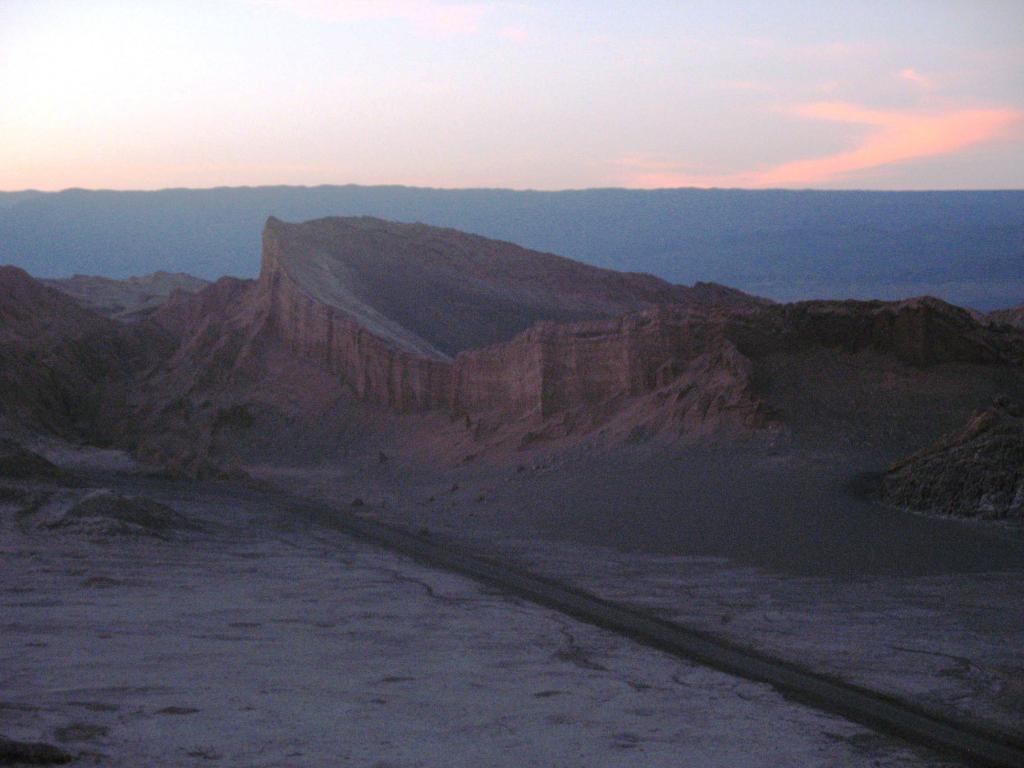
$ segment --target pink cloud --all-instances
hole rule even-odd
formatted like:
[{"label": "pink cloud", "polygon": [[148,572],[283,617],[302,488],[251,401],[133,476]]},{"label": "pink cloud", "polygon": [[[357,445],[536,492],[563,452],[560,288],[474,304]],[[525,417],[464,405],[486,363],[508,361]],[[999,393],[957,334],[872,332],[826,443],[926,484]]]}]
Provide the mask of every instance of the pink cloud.
[{"label": "pink cloud", "polygon": [[692,174],[663,164],[629,158],[621,163],[628,168],[627,186],[639,187],[698,186],[739,187],[780,187],[821,184],[841,179],[855,172],[924,158],[951,154],[973,145],[997,139],[1024,116],[1020,111],[1009,109],[981,110],[964,110],[941,113],[931,113],[875,110],[844,102],[819,102],[796,106],[792,113],[808,119],[869,126],[873,129],[854,148],[827,156],[785,163],[761,170],[721,175]]},{"label": "pink cloud", "polygon": [[287,10],[308,18],[334,23],[351,23],[371,21],[397,21],[410,24],[425,32],[445,36],[471,34],[479,31],[481,19],[489,9],[485,3],[473,2],[440,2],[436,0],[254,0],[257,4]]},{"label": "pink cloud", "polygon": [[928,89],[932,88],[932,81],[927,77],[923,75],[911,68],[905,68],[897,74],[902,79],[915,85]]},{"label": "pink cloud", "polygon": [[738,39],[739,44],[745,48],[778,60],[816,62],[863,58],[873,55],[877,52],[877,44],[864,41],[829,41],[799,44],[787,39],[751,36],[745,36]]}]

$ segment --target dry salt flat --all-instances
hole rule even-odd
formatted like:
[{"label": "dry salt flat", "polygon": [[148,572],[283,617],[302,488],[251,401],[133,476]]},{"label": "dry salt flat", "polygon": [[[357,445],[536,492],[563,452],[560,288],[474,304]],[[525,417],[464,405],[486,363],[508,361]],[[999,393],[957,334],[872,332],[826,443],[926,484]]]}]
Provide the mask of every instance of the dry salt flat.
[{"label": "dry salt flat", "polygon": [[505,546],[534,571],[571,583],[607,599],[643,608],[686,626],[694,627],[857,684],[922,705],[934,711],[1024,736],[1024,572],[1014,571],[910,577],[878,576],[844,579],[785,576],[714,557],[661,556],[552,542],[507,540]]},{"label": "dry salt flat", "polygon": [[153,495],[200,528],[112,533],[95,520],[52,529],[54,510],[19,515],[11,504],[0,508],[0,736],[53,743],[75,756],[77,765],[126,766],[667,766],[917,766],[946,764],[939,757],[787,700],[769,688],[675,659],[593,627],[293,519],[256,496],[190,491]]},{"label": "dry salt flat", "polygon": [[[425,526],[436,535],[622,604],[636,606],[677,622],[956,718],[1024,737],[1024,551],[1018,531],[984,522],[931,519],[834,495],[817,508],[740,510],[708,504],[706,509],[681,501],[673,514],[645,523],[643,505],[632,501],[632,493],[664,483],[670,472],[648,473],[625,492],[611,488],[607,515],[594,514],[595,493],[580,501],[579,489],[569,481],[555,483],[560,471],[543,474],[480,470],[457,475],[458,485],[444,486],[434,479],[379,498],[350,478],[301,472],[291,488],[327,499],[347,482],[369,502],[361,513],[415,530]],[[692,473],[674,485],[700,486]],[[792,572],[781,568],[789,561],[801,566]],[[845,548],[844,536],[860,544]],[[654,531],[645,538],[632,535],[638,531]]]}]

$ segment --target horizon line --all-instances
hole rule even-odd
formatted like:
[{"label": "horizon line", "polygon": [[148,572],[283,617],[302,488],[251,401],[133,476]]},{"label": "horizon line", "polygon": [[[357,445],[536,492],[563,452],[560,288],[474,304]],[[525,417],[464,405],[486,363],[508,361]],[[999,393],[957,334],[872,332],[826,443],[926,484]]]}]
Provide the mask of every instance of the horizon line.
[{"label": "horizon line", "polygon": [[648,187],[603,186],[544,189],[529,187],[474,186],[456,187],[426,186],[396,183],[392,184],[366,184],[347,182],[343,183],[297,184],[251,184],[203,186],[178,186],[143,188],[82,187],[76,186],[57,189],[45,189],[31,188],[0,190],[0,195],[32,194],[51,195],[80,192],[97,193],[117,193],[202,192],[228,190],[355,188],[368,189],[399,189],[450,192],[499,192],[553,194],[592,192],[616,192],[639,193],[688,191],[722,192],[799,193],[856,193],[897,194],[918,193],[922,194],[1024,192],[1024,187],[909,188],[893,189],[859,188],[785,187],[728,187],[706,186]]}]

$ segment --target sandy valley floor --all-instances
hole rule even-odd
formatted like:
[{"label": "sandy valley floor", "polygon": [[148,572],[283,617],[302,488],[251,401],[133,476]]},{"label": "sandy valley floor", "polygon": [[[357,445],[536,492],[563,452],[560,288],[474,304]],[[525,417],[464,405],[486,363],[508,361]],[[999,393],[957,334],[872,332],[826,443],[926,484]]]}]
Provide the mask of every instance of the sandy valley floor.
[{"label": "sandy valley floor", "polygon": [[102,536],[87,530],[51,530],[0,506],[0,734],[16,739],[49,741],[78,756],[75,764],[123,766],[666,766],[917,766],[942,764],[934,756],[783,699],[769,689],[659,654],[624,639],[309,525],[297,524],[254,495],[156,485],[147,490],[202,528],[173,532],[163,539],[136,535]]},{"label": "sandy valley floor", "polygon": [[1024,553],[1020,532],[985,523],[926,518],[868,503],[843,487],[849,466],[826,454],[734,454],[723,455],[692,453],[649,460],[621,454],[614,460],[493,469],[469,464],[441,478],[368,460],[318,472],[272,473],[274,480],[341,505],[356,495],[367,501],[357,512],[448,537],[613,600],[641,606],[685,624],[962,719],[974,720],[1024,737]]}]

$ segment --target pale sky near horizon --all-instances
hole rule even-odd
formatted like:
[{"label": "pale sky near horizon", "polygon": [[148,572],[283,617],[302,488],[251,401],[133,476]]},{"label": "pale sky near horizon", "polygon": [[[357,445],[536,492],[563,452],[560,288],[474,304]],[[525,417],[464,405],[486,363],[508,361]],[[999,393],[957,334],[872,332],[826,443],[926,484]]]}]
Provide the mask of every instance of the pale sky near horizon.
[{"label": "pale sky near horizon", "polygon": [[0,0],[0,190],[86,188],[136,189],[274,184],[405,184],[421,186],[558,189],[618,186],[644,188],[688,186],[905,189],[1024,189],[1024,0],[615,2],[375,0]]}]

